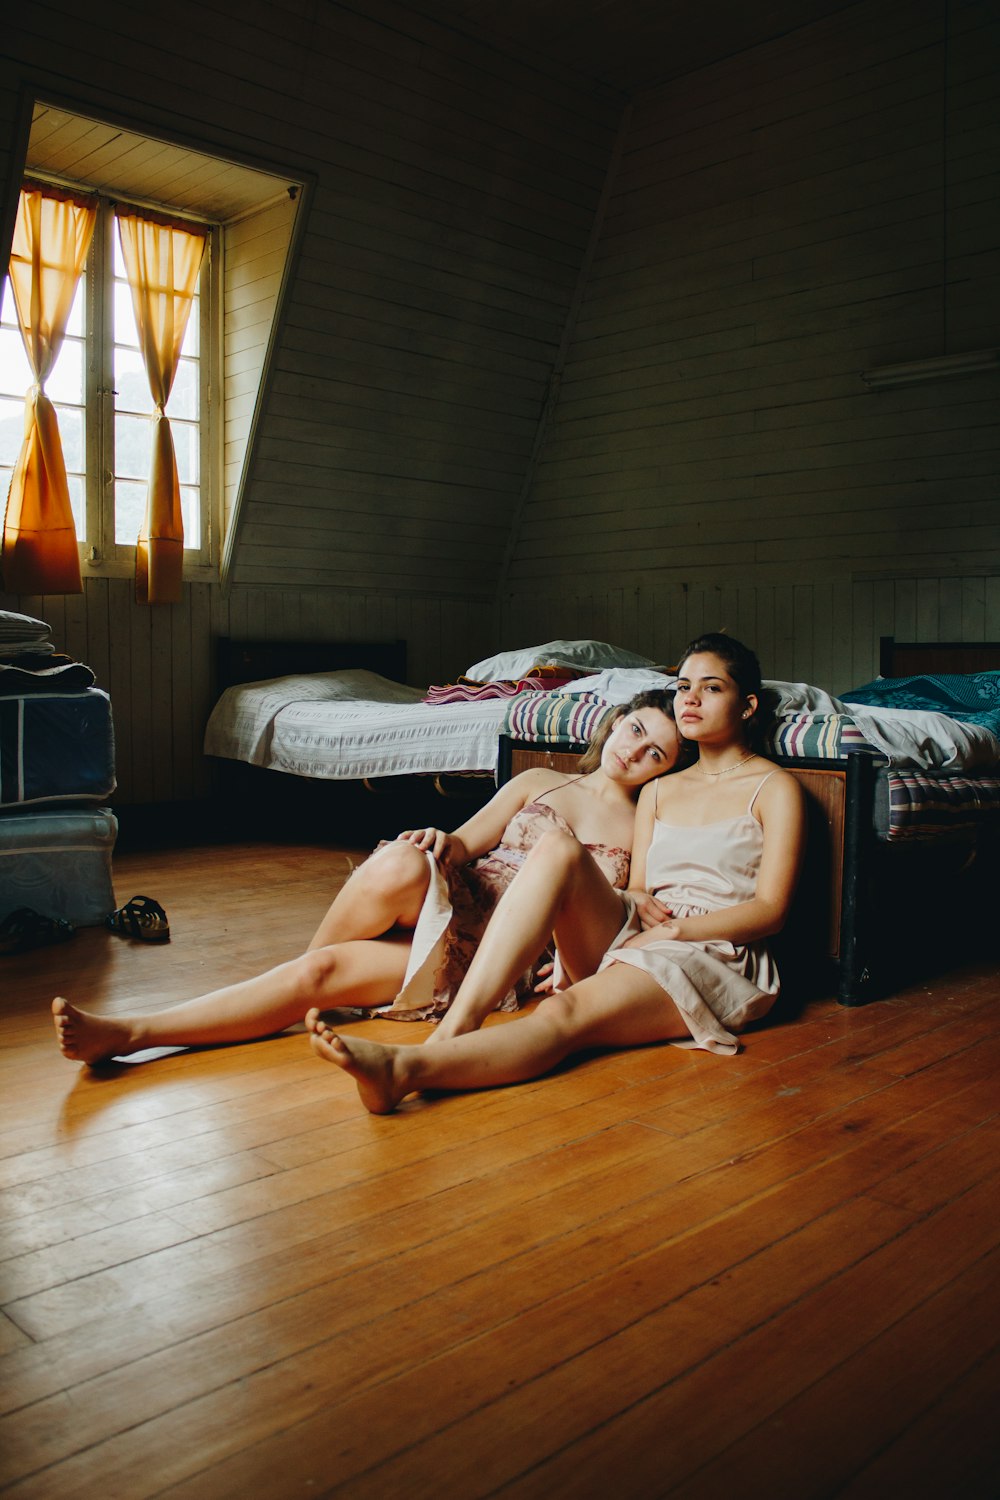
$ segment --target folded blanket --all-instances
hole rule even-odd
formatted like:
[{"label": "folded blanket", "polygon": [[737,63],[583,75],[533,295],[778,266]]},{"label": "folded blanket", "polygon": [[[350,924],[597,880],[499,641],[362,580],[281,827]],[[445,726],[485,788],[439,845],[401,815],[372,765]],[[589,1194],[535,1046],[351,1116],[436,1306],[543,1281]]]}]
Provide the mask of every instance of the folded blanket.
[{"label": "folded blanket", "polygon": [[49,624],[32,617],[14,612],[0,610],[0,660],[12,660],[27,652],[43,655],[52,653],[54,649],[50,641],[51,631]]},{"label": "folded blanket", "polygon": [[423,701],[429,704],[443,704],[463,702],[477,702],[492,699],[513,697],[523,692],[552,691],[580,675],[577,671],[553,665],[536,667],[525,677],[515,680],[496,680],[483,683],[464,676],[453,683],[430,687]]},{"label": "folded blanket", "polygon": [[0,660],[0,696],[21,696],[38,693],[75,691],[93,686],[96,680],[91,668],[62,654],[45,655],[37,652],[25,652]]}]

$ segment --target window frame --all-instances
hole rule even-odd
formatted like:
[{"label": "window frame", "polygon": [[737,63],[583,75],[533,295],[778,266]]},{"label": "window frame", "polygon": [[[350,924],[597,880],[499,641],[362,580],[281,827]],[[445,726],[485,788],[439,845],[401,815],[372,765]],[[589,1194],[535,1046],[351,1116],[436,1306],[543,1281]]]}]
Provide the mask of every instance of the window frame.
[{"label": "window frame", "polygon": [[[131,577],[135,570],[136,543],[118,543],[115,534],[114,277],[115,205],[121,204],[152,214],[171,212],[168,208],[79,185],[79,190],[98,201],[97,221],[80,284],[83,298],[84,536],[78,539],[83,577]],[[223,496],[222,369],[223,341],[221,289],[223,240],[222,226],[184,215],[208,230],[208,243],[199,286],[199,457],[200,535],[197,548],[185,537],[183,575],[186,580],[209,580],[217,577]],[[44,186],[45,177],[33,173],[30,180]]]}]

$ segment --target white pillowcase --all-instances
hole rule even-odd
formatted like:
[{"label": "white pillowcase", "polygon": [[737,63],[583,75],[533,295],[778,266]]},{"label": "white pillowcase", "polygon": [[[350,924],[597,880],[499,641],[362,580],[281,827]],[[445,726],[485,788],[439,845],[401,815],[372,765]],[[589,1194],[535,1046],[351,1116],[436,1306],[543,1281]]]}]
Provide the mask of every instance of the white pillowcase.
[{"label": "white pillowcase", "polygon": [[664,673],[648,668],[610,668],[581,678],[560,686],[554,691],[561,696],[589,695],[602,699],[608,704],[622,705],[638,693],[655,689],[671,692],[676,688],[677,675]]},{"label": "white pillowcase", "polygon": [[820,714],[852,713],[853,709],[821,689],[805,683],[764,679],[763,688],[776,696],[777,701],[772,700],[774,712],[778,715],[806,712]]},{"label": "white pillowcase", "polygon": [[656,663],[645,657],[604,642],[593,640],[556,641],[499,653],[469,666],[464,675],[478,682],[518,680],[534,667],[544,665],[556,665],[583,670],[616,667],[655,667]]}]

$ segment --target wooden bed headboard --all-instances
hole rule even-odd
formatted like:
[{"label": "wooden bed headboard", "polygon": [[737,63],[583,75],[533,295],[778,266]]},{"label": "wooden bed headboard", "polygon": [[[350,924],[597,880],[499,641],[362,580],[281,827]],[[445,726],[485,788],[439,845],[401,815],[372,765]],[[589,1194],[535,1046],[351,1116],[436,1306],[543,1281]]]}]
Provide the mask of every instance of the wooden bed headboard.
[{"label": "wooden bed headboard", "polygon": [[1000,642],[899,642],[892,636],[882,636],[880,640],[879,674],[884,677],[903,677],[924,674],[956,674],[1000,670]]},{"label": "wooden bed headboard", "polygon": [[407,657],[406,642],[402,640],[385,642],[245,641],[221,637],[216,641],[216,667],[219,693],[230,686],[299,673],[326,672],[352,668],[369,670],[394,681],[406,683]]}]

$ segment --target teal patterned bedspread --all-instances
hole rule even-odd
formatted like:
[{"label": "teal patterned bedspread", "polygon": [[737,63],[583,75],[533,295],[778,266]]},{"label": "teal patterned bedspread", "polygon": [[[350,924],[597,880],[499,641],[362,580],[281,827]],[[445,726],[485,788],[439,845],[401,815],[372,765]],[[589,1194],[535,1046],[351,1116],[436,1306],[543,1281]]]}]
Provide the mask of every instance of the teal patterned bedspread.
[{"label": "teal patterned bedspread", "polygon": [[990,671],[965,674],[924,675],[899,678],[880,678],[859,688],[842,693],[840,701],[879,708],[904,709],[941,713],[959,721],[980,725],[1000,738],[1000,672]]}]

